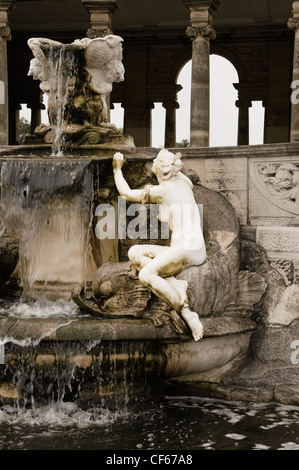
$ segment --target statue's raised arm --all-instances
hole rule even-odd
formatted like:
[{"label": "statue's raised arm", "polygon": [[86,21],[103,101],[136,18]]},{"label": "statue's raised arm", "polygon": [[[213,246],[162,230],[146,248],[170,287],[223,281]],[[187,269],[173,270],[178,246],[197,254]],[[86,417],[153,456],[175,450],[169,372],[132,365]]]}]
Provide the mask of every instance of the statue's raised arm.
[{"label": "statue's raised arm", "polygon": [[122,168],[124,163],[124,157],[122,153],[118,152],[114,154],[113,161],[113,166],[114,178],[116,186],[120,195],[125,198],[129,201],[136,202],[142,202],[142,196],[143,190],[134,190],[130,188],[124,177],[122,172]]},{"label": "statue's raised arm", "polygon": [[203,328],[197,313],[189,310],[187,295],[187,282],[174,278],[186,267],[203,264],[206,259],[206,249],[202,231],[199,211],[194,198],[191,181],[184,175],[180,171],[182,165],[180,154],[175,155],[163,148],[159,153],[153,164],[153,170],[160,184],[148,186],[141,190],[132,190],[124,178],[122,171],[124,161],[123,154],[115,153],[113,160],[113,166],[115,183],[120,195],[131,201],[146,203],[158,203],[163,209],[163,221],[168,222],[171,233],[171,241],[170,246],[151,245],[133,245],[128,252],[129,259],[139,273],[139,280],[163,301],[167,303],[182,316],[190,328],[194,339],[198,341],[203,335]]}]

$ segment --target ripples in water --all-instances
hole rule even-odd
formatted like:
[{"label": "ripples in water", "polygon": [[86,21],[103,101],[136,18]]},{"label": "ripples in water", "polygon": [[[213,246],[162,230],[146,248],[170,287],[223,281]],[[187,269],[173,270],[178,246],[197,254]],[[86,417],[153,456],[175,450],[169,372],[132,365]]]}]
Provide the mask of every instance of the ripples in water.
[{"label": "ripples in water", "polygon": [[135,414],[127,410],[113,412],[99,408],[80,410],[75,403],[63,403],[50,406],[22,410],[7,405],[0,409],[0,450],[115,450],[258,450],[299,450],[299,407],[274,404],[261,404],[250,406],[207,399],[174,397],[165,399],[159,408]]}]

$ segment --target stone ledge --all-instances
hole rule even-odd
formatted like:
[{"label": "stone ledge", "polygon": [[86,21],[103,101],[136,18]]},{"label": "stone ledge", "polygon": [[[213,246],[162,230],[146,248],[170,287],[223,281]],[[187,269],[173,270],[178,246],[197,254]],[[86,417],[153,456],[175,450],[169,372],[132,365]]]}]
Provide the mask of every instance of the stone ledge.
[{"label": "stone ledge", "polygon": [[[169,324],[162,327],[157,327],[148,319],[120,319],[106,318],[101,319],[88,317],[84,318],[79,319],[57,318],[26,318],[28,319],[4,318],[0,319],[0,337],[20,341],[30,341],[32,342],[41,340],[54,341],[64,341],[107,340],[115,341],[120,340],[157,340],[175,342],[190,341],[191,338],[186,331],[186,335],[181,335],[175,332]],[[204,328],[204,338],[212,337],[226,336],[255,330],[256,324],[248,318],[232,317],[210,317],[206,318],[201,318]]]}]

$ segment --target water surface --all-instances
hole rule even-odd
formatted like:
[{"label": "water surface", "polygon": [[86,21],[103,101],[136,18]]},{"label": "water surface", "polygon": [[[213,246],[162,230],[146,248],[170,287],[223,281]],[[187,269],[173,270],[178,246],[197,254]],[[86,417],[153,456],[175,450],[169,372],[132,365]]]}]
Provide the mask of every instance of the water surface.
[{"label": "water surface", "polygon": [[75,403],[63,403],[40,408],[23,410],[8,406],[3,406],[0,411],[0,450],[172,450],[299,450],[299,407],[274,404],[261,404],[250,406],[206,399],[179,397],[168,397],[157,409],[132,414],[128,409],[114,412],[99,408],[80,410]]}]

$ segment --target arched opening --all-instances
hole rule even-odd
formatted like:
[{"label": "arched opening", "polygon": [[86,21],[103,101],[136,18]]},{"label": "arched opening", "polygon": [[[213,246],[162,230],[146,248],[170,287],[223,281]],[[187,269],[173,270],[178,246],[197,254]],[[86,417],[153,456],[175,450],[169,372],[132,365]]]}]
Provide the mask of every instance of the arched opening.
[{"label": "arched opening", "polygon": [[114,102],[113,107],[110,111],[110,122],[114,124],[119,130],[123,131],[124,125],[124,109],[121,105],[121,103],[115,103]]},{"label": "arched opening", "polygon": [[[238,83],[239,79],[237,71],[230,61],[218,55],[214,54],[210,56],[210,146],[229,146],[237,144],[238,128],[238,110],[235,105],[237,98],[237,91],[232,84]],[[176,82],[184,87],[178,94],[178,100],[180,107],[177,111],[176,120],[177,125],[176,129],[178,145],[184,145],[190,141],[190,112],[191,90],[191,68],[192,62],[191,60],[182,67]]]},{"label": "arched opening", "polygon": [[155,102],[152,111],[152,136],[151,140],[152,146],[157,148],[161,148],[165,146],[165,129],[166,111],[162,104],[163,103]]},{"label": "arched opening", "polygon": [[218,55],[214,54],[210,56],[210,146],[230,146],[237,145],[238,133],[238,110],[235,104],[238,97],[237,91],[232,84],[240,82],[237,71],[230,61]]}]

